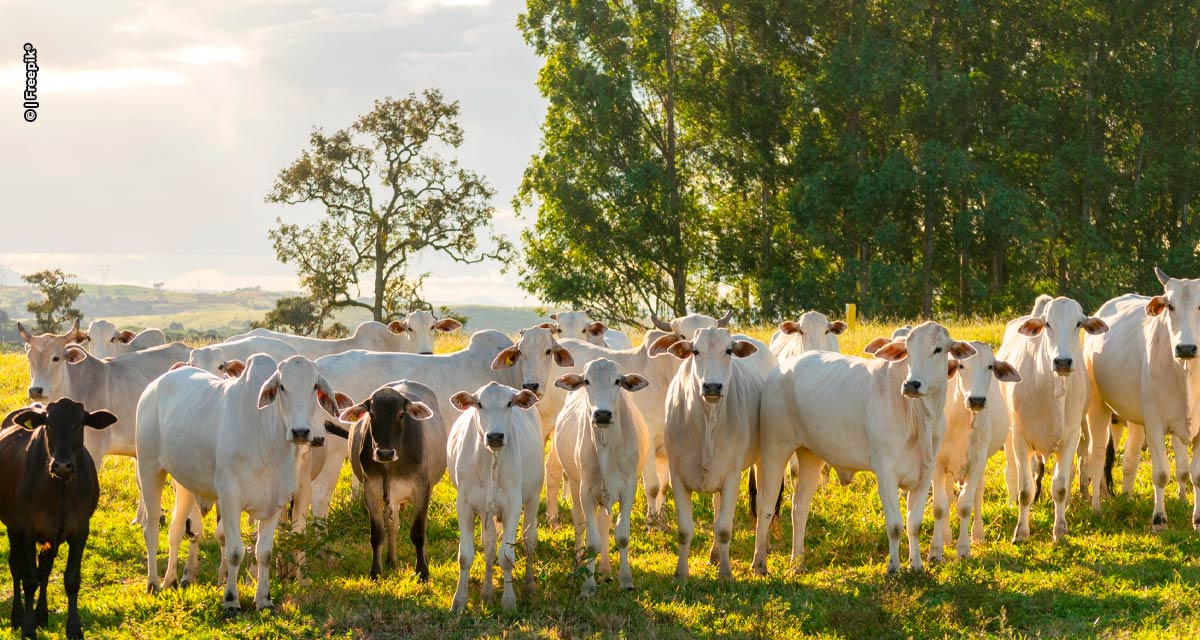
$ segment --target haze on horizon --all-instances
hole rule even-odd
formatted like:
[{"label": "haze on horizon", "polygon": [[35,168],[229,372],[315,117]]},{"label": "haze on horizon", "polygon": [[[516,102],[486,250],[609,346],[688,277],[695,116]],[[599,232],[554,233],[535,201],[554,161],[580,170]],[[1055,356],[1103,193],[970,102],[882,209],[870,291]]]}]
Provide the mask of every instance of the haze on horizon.
[{"label": "haze on horizon", "polygon": [[[465,142],[457,154],[463,166],[483,174],[495,191],[495,231],[514,239],[527,221],[515,219],[510,203],[529,157],[536,151],[544,103],[534,85],[540,63],[514,27],[523,3],[516,0],[354,0],[334,4],[303,0],[219,0],[214,2],[96,3],[0,3],[0,65],[0,137],[6,144],[0,163],[0,185],[6,195],[6,233],[0,236],[0,265],[19,274],[58,266],[88,282],[151,286],[155,281],[177,290],[224,290],[252,286],[281,291],[299,289],[292,267],[277,262],[266,233],[278,217],[307,223],[321,214],[320,207],[271,205],[263,201],[278,171],[299,155],[314,125],[329,130],[346,127],[378,99],[436,87],[460,103]],[[423,297],[439,303],[526,304],[537,302],[517,288],[515,272],[500,273],[498,264],[462,265],[438,256],[422,255],[412,265],[411,274],[429,271]],[[27,41],[38,49],[38,120],[28,124],[21,119],[22,45]]]}]

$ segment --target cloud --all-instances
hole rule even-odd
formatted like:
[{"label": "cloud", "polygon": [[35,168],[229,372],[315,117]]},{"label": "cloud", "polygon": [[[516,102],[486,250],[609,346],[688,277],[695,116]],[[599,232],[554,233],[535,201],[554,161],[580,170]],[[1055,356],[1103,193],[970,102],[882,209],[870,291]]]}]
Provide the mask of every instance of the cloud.
[{"label": "cloud", "polygon": [[[122,90],[150,87],[176,87],[184,84],[187,80],[186,76],[178,72],[168,69],[145,67],[111,68],[107,69],[82,69],[58,71],[44,63],[38,77],[38,90],[54,93],[91,92]],[[26,68],[17,65],[13,65],[0,69],[0,78],[4,79],[5,86],[18,86],[22,84]]]},{"label": "cloud", "polygon": [[246,65],[249,59],[249,52],[245,49],[235,45],[198,45],[169,52],[164,56],[168,59],[190,65],[205,65],[217,63],[227,63],[242,66]]}]

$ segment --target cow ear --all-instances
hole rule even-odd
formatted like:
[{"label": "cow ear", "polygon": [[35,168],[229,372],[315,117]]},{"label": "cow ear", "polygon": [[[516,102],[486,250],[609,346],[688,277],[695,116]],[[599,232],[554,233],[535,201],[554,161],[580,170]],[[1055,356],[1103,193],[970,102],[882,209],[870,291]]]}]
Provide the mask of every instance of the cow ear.
[{"label": "cow ear", "polygon": [[537,394],[527,389],[524,389],[515,394],[512,401],[513,405],[523,409],[528,409],[537,404],[538,400]]},{"label": "cow ear", "polygon": [[556,387],[569,391],[573,391],[578,389],[585,384],[585,379],[579,374],[570,373],[562,376],[554,382]]},{"label": "cow ear", "polygon": [[646,388],[649,384],[648,380],[639,374],[630,373],[632,374],[623,375],[619,381],[621,387],[628,391],[633,392]]},{"label": "cow ear", "polygon": [[1046,321],[1039,317],[1032,317],[1023,322],[1018,331],[1020,334],[1028,337],[1036,337],[1042,333],[1046,325]]},{"label": "cow ear", "polygon": [[797,333],[801,333],[800,325],[794,321],[789,320],[783,322],[778,325],[780,332],[787,335],[791,335]]},{"label": "cow ear", "polygon": [[842,334],[849,326],[844,322],[839,320],[831,323],[828,332],[838,335]]},{"label": "cow ear", "polygon": [[586,330],[590,335],[597,336],[603,336],[608,329],[608,327],[602,322],[597,321],[588,326]]},{"label": "cow ear", "polygon": [[235,378],[240,377],[246,368],[246,363],[240,360],[235,359],[224,362],[223,370],[226,375],[231,378]]},{"label": "cow ear", "polygon": [[33,335],[26,329],[23,326],[19,321],[16,326],[18,332],[23,341],[28,344],[32,341]]},{"label": "cow ear", "polygon": [[1168,301],[1165,295],[1159,295],[1151,298],[1147,303],[1145,308],[1148,315],[1153,316],[1157,316],[1168,307]]},{"label": "cow ear", "polygon": [[398,335],[403,334],[408,330],[407,324],[399,320],[394,320],[387,324],[387,329],[391,332]]},{"label": "cow ear", "polygon": [[1023,379],[1013,365],[1005,361],[996,360],[993,364],[993,373],[997,380],[1003,382],[1019,382]]},{"label": "cow ear", "polygon": [[676,357],[681,359],[685,359],[689,357],[693,354],[694,350],[692,342],[687,340],[679,340],[669,346],[667,352]]},{"label": "cow ear", "polygon": [[13,423],[28,429],[35,428],[46,424],[46,416],[43,410],[31,407],[23,410],[13,416]]},{"label": "cow ear", "polygon": [[409,402],[405,410],[409,416],[416,420],[426,420],[432,417],[433,413],[429,407],[429,406],[422,402]]},{"label": "cow ear", "polygon": [[277,370],[268,380],[264,382],[261,388],[257,407],[260,410],[264,409],[272,403],[276,399],[281,383],[279,372]]},{"label": "cow ear", "polygon": [[1104,333],[1109,330],[1109,326],[1102,320],[1096,317],[1087,317],[1081,324],[1082,328],[1090,335],[1096,335]]},{"label": "cow ear", "polygon": [[552,349],[552,354],[556,364],[561,367],[570,367],[574,366],[574,362],[573,358],[567,349],[557,344]]},{"label": "cow ear", "polygon": [[873,352],[874,357],[891,362],[896,362],[904,360],[907,356],[906,342],[897,340],[895,341],[890,341]]},{"label": "cow ear", "polygon": [[83,424],[97,430],[101,430],[106,428],[117,422],[118,418],[113,414],[105,409],[88,413]]},{"label": "cow ear", "polygon": [[745,358],[757,352],[758,350],[757,346],[750,342],[745,340],[737,340],[733,342],[732,351],[732,355],[739,358]]},{"label": "cow ear", "polygon": [[65,351],[65,359],[70,364],[76,364],[87,358],[87,352],[79,346],[72,344],[67,347]]},{"label": "cow ear", "polygon": [[444,318],[434,324],[434,329],[444,332],[452,332],[462,327],[462,323],[456,319],[450,318]]},{"label": "cow ear", "polygon": [[502,350],[496,357],[491,364],[491,369],[496,370],[512,368],[521,355],[519,349],[515,346]]},{"label": "cow ear", "polygon": [[864,352],[868,354],[874,354],[882,347],[892,341],[889,338],[877,337],[864,347]]},{"label": "cow ear", "polygon": [[952,341],[948,349],[949,353],[956,359],[965,359],[976,355],[977,351],[973,346],[966,342],[960,341]]},{"label": "cow ear", "polygon": [[451,404],[460,412],[464,412],[477,405],[477,401],[473,395],[465,391],[461,391],[454,394],[450,399]]},{"label": "cow ear", "polygon": [[79,329],[80,320],[77,317],[71,328],[67,333],[66,336],[70,342],[79,343],[87,342],[90,338],[87,333]]},{"label": "cow ear", "polygon": [[962,365],[958,361],[950,358],[947,362],[947,371],[948,369],[947,379],[953,379],[956,374]]},{"label": "cow ear", "polygon": [[[121,343],[125,344],[129,344],[136,336],[135,332],[128,330],[123,330],[118,333],[117,338]],[[85,340],[87,339],[85,336]]]},{"label": "cow ear", "polygon": [[360,420],[361,418],[369,413],[369,400],[362,403],[348,407],[338,416],[338,420],[344,423],[354,423]]},{"label": "cow ear", "polygon": [[332,417],[337,418],[344,410],[353,404],[353,401],[345,394],[334,391],[323,377],[319,377],[314,388],[319,403],[323,410]]},{"label": "cow ear", "polygon": [[673,344],[682,339],[676,334],[669,334],[657,338],[651,345],[648,351],[648,355],[652,356],[657,356],[667,352]]},{"label": "cow ear", "polygon": [[182,368],[187,367],[192,365],[186,362],[177,362],[170,367],[169,371],[173,371]]}]

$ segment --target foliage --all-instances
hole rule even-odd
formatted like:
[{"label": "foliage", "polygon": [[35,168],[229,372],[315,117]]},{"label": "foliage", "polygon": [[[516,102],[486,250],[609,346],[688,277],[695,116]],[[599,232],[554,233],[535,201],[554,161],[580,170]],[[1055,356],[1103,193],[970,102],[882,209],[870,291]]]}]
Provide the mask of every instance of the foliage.
[{"label": "foliage", "polygon": [[320,329],[330,310],[322,307],[312,297],[294,296],[277,299],[275,308],[267,312],[261,321],[254,321],[250,323],[252,328],[263,328],[301,335],[309,335],[317,333]]},{"label": "foliage", "polygon": [[[465,263],[507,259],[511,248],[508,240],[493,235],[480,244],[477,233],[489,230],[494,210],[489,202],[494,193],[483,178],[438,152],[457,149],[463,141],[458,102],[446,102],[438,90],[429,90],[400,99],[389,98],[375,102],[373,109],[348,128],[327,133],[318,128],[310,135],[310,145],[297,160],[281,171],[266,201],[283,204],[317,203],[324,207],[326,216],[311,226],[280,222],[270,233],[279,260],[297,266],[302,285],[321,306],[332,309],[351,306],[369,309],[377,322],[401,314],[405,306],[417,303],[422,277],[406,273],[411,258],[420,251],[433,250]],[[359,278],[370,279],[372,298],[369,303],[359,299]]]},{"label": "foliage", "polygon": [[61,269],[45,270],[22,276],[24,281],[40,290],[44,299],[27,302],[26,309],[34,315],[34,328],[39,332],[57,332],[61,323],[83,319],[83,314],[72,306],[83,292],[83,288],[67,281],[75,275],[64,273]]}]

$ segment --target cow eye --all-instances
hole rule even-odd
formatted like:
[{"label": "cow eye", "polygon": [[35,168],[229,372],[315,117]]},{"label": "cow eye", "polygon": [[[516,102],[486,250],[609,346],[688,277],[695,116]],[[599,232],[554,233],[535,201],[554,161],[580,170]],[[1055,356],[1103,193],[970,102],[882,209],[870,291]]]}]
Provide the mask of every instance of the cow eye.
[{"label": "cow eye", "polygon": [[545,355],[550,355],[552,351],[551,349],[547,349],[545,352]]},{"label": "cow eye", "polygon": [[732,355],[733,351],[733,349],[728,347],[725,353],[728,355]]},{"label": "cow eye", "polygon": [[59,356],[55,356],[51,358],[53,362],[57,362],[60,361],[60,357]]},{"label": "cow eye", "polygon": [[513,407],[513,403],[514,402],[510,401],[507,403],[507,407],[509,408]]},{"label": "cow eye", "polygon": [[117,341],[117,337],[113,336],[115,337],[110,338],[110,342],[115,342]]},{"label": "cow eye", "polygon": [[994,370],[994,365],[988,365],[987,370]]},{"label": "cow eye", "polygon": [[1168,303],[1167,308],[1170,311],[1175,311],[1175,306],[1174,308],[1173,304]]},{"label": "cow eye", "polygon": [[943,351],[942,347],[936,347],[933,352],[935,355],[940,353]]},{"label": "cow eye", "polygon": [[281,383],[278,388],[278,390],[280,393],[285,392],[285,388]]}]

